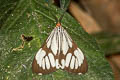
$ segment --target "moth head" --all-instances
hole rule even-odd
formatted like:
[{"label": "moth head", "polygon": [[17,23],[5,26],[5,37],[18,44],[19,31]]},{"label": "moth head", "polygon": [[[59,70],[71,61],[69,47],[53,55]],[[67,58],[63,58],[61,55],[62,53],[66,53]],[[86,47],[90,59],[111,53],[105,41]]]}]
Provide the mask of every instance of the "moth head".
[{"label": "moth head", "polygon": [[56,25],[56,27],[60,27],[61,25],[61,23],[59,21]]}]

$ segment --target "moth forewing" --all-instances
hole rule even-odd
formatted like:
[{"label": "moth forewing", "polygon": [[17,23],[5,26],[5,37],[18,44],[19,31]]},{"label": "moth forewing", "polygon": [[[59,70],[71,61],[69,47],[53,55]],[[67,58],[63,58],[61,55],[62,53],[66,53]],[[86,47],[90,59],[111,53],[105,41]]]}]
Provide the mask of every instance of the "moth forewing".
[{"label": "moth forewing", "polygon": [[55,61],[57,57],[56,56],[58,55],[55,56],[52,51],[50,47],[51,45],[52,40],[51,39],[53,38],[54,34],[54,29],[50,34],[49,36],[44,43],[35,56],[32,64],[32,71],[35,73],[40,74],[38,75],[48,74],[52,72],[56,71],[56,66],[55,68],[56,64],[55,66]]}]

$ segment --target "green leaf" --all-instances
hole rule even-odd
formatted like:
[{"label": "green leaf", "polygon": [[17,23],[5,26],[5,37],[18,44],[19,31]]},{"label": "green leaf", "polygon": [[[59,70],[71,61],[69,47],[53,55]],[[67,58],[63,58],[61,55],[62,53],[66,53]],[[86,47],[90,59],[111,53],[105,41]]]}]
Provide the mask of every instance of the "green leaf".
[{"label": "green leaf", "polygon": [[17,2],[13,0],[1,0],[0,3],[0,29],[2,25],[3,27],[3,25],[7,19],[10,15],[17,5]]},{"label": "green leaf", "polygon": [[[7,17],[4,21],[4,24],[2,24],[0,32],[0,75],[0,79],[5,80],[32,80],[36,80],[40,79],[45,80],[62,80],[60,79],[67,80],[113,80],[113,74],[111,69],[108,63],[105,59],[94,38],[86,33],[77,21],[67,13],[66,12],[64,17],[62,21],[62,25],[67,31],[71,36],[73,40],[77,43],[79,48],[83,51],[85,56],[86,56],[88,64],[88,71],[86,74],[80,75],[76,75],[68,73],[67,72],[62,70],[58,70],[48,75],[38,76],[40,75],[34,74],[32,72],[32,62],[34,57],[36,53],[39,49],[42,44],[56,25],[55,20],[51,12],[55,12],[54,13],[58,18],[62,13],[61,9],[58,8],[53,5],[49,6],[47,4],[44,0],[20,0],[18,1],[14,1],[10,3],[4,3],[4,5],[10,5],[10,7],[7,7],[8,9],[5,9],[0,17],[2,17],[0,20],[4,18],[4,13],[9,9],[13,7],[12,11]],[[22,50],[18,51],[12,51],[13,48],[19,47],[22,43],[22,42],[19,35],[24,34],[29,36],[33,36],[33,40],[28,43],[26,43],[24,48]],[[12,7],[12,4],[16,4],[16,6]]]}]

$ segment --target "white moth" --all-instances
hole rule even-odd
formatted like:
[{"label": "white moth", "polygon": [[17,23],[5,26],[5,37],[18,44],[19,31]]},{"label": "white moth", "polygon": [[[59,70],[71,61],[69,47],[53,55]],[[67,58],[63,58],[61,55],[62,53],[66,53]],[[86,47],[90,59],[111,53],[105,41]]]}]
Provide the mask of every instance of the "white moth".
[{"label": "white moth", "polygon": [[86,73],[88,69],[87,61],[86,60],[85,56],[84,56],[82,51],[79,49],[75,43],[71,38],[66,31],[61,25],[59,22],[58,22],[56,26],[51,33],[45,42],[39,50],[36,55],[34,59],[32,64],[32,68],[33,72],[34,72],[41,75],[43,74],[47,74],[55,71],[58,69],[66,70],[67,71],[71,73],[79,74]]}]

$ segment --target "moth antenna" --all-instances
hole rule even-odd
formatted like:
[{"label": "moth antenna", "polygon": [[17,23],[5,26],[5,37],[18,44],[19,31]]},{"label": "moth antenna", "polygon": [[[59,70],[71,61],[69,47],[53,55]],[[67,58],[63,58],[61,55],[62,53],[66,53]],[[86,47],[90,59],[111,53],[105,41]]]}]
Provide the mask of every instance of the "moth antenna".
[{"label": "moth antenna", "polygon": [[63,9],[63,13],[59,19],[60,24],[62,20],[62,19],[64,16],[65,12],[66,12],[71,0],[65,0],[67,1],[61,0],[60,1],[60,6],[62,11]]},{"label": "moth antenna", "polygon": [[65,10],[59,19],[58,22],[62,23],[61,22],[64,16],[65,12]]},{"label": "moth antenna", "polygon": [[52,13],[51,13],[54,18],[57,24],[59,22],[58,18]]}]

